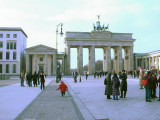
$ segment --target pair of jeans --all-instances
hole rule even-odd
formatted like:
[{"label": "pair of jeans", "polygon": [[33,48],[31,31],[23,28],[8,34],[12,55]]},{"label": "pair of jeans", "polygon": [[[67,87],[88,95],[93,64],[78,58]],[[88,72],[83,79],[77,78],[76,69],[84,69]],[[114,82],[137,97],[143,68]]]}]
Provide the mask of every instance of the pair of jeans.
[{"label": "pair of jeans", "polygon": [[66,95],[65,94],[65,92],[61,92],[62,96]]},{"label": "pair of jeans", "polygon": [[146,91],[145,97],[146,95],[146,100],[150,100],[151,98],[151,89],[149,88],[145,88],[145,93]]},{"label": "pair of jeans", "polygon": [[113,100],[118,100],[118,95],[114,96],[116,95],[113,95]]},{"label": "pair of jeans", "polygon": [[41,82],[41,90],[42,88],[45,89],[45,87],[44,82]]},{"label": "pair of jeans", "polygon": [[21,80],[21,86],[24,86],[24,80]]}]

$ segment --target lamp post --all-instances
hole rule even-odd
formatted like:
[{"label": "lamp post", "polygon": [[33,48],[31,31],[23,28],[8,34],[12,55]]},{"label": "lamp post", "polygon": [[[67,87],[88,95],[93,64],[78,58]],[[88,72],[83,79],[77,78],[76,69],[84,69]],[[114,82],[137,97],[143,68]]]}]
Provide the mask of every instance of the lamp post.
[{"label": "lamp post", "polygon": [[[62,29],[63,23],[61,23],[57,25],[56,28],[56,44],[57,56],[58,54],[58,29],[60,25],[61,27],[61,32],[59,33],[62,37],[63,35]],[[58,83],[58,68],[59,70],[58,65],[58,60],[56,59],[57,66],[56,67],[56,83]]]}]

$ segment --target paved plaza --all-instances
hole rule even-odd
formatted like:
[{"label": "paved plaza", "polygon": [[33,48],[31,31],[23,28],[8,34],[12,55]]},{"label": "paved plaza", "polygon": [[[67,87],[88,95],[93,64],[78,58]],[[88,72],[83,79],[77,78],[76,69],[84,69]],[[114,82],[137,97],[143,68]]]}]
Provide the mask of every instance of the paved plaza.
[{"label": "paved plaza", "polygon": [[[73,95],[76,102],[78,98],[79,100],[77,101],[82,103],[76,103],[81,106],[79,106],[81,113],[85,115],[86,112],[90,113],[90,118],[97,119],[107,119],[107,118],[111,120],[160,120],[160,106],[159,108],[160,102],[156,100],[158,99],[152,99],[152,102],[145,102],[145,89],[139,89],[139,81],[138,79],[134,79],[128,78],[128,88],[127,97],[121,99],[117,101],[113,100],[107,100],[105,95],[104,94],[105,87],[104,84],[104,78],[98,79],[94,79],[93,76],[89,76],[88,80],[85,80],[85,77],[82,77],[82,81],[80,84],[79,82],[75,84],[72,79],[68,78],[64,78],[64,79],[68,84],[70,86],[70,90],[72,95],[72,97]],[[86,107],[86,111],[82,110]],[[157,97],[158,95],[158,88],[157,90]]]},{"label": "paved plaza", "polygon": [[[44,91],[41,91],[39,87],[35,87],[30,88],[26,86],[21,88],[19,83],[3,87],[0,87],[0,112],[1,110],[0,116],[0,120],[15,120],[13,119],[20,120],[84,120],[82,119],[89,120],[108,120],[106,119],[113,120],[160,120],[160,109],[158,99],[152,99],[152,102],[145,102],[145,89],[139,89],[139,80],[137,79],[128,78],[128,90],[126,98],[122,98],[118,101],[114,100],[107,100],[104,94],[105,87],[104,84],[104,77],[98,79],[94,79],[93,76],[89,76],[87,81],[83,75],[82,78],[82,82],[74,83],[73,78],[69,77],[65,77],[61,78],[66,82],[69,87],[69,92],[67,92],[65,97],[61,97],[60,91],[55,91],[59,84],[55,83],[55,78],[46,78],[46,85],[48,85]],[[158,95],[158,88],[157,90],[157,97]]]}]

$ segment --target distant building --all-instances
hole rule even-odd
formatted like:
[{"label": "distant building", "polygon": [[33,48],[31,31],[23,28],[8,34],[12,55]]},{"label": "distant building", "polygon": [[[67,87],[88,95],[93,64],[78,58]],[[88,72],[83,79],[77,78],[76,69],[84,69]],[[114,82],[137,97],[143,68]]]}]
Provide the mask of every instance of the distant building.
[{"label": "distant building", "polygon": [[26,49],[27,45],[27,36],[25,32],[24,32],[22,28],[18,27],[0,27],[0,75],[20,75],[20,72],[24,70],[25,70],[25,53],[24,49]]},{"label": "distant building", "polygon": [[155,69],[160,70],[160,50],[156,50],[158,51],[155,51],[147,53],[134,53],[134,69],[138,69],[138,67],[142,68],[143,69],[149,70],[153,70]]}]

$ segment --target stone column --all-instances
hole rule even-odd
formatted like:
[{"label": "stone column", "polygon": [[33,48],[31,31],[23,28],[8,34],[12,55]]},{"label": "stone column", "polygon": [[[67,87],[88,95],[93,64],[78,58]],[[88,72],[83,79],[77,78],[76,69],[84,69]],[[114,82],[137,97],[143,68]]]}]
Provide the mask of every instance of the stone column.
[{"label": "stone column", "polygon": [[66,74],[69,75],[71,74],[70,69],[70,46],[67,46],[66,49],[66,69],[65,67],[66,71]]},{"label": "stone column", "polygon": [[33,72],[32,70],[33,74],[36,70],[37,72],[37,54],[34,54],[33,65]]},{"label": "stone column", "polygon": [[48,54],[45,54],[45,63],[44,72],[47,76],[48,74]]},{"label": "stone column", "polygon": [[[57,63],[57,55],[55,54],[53,54],[53,75],[56,75]],[[57,53],[57,52],[56,51],[56,53]]]},{"label": "stone column", "polygon": [[83,71],[83,47],[82,46],[78,46],[77,51],[77,72],[81,74],[81,75],[84,74]]},{"label": "stone column", "polygon": [[159,65],[158,64],[158,56],[156,56],[156,68],[157,70]]},{"label": "stone column", "polygon": [[144,58],[142,56],[142,69],[144,69]]},{"label": "stone column", "polygon": [[89,69],[89,74],[93,74],[95,71],[95,46],[90,46],[89,49],[89,68],[88,71]]},{"label": "stone column", "polygon": [[120,45],[119,47],[115,47],[114,50],[114,69],[116,73],[118,73],[122,71],[123,67],[122,54],[122,48]]},{"label": "stone column", "polygon": [[109,72],[112,72],[111,63],[111,48],[109,45],[108,47],[104,47],[103,50],[103,71],[107,72],[105,71]]},{"label": "stone column", "polygon": [[149,70],[151,70],[151,66],[150,57],[149,58]]},{"label": "stone column", "polygon": [[130,71],[133,71],[134,69],[134,62],[133,58],[134,60],[133,53],[133,46],[131,46],[130,49],[129,55],[130,67]]},{"label": "stone column", "polygon": [[29,56],[30,55],[26,54],[26,72],[30,72],[29,65],[30,67],[29,62]]}]

